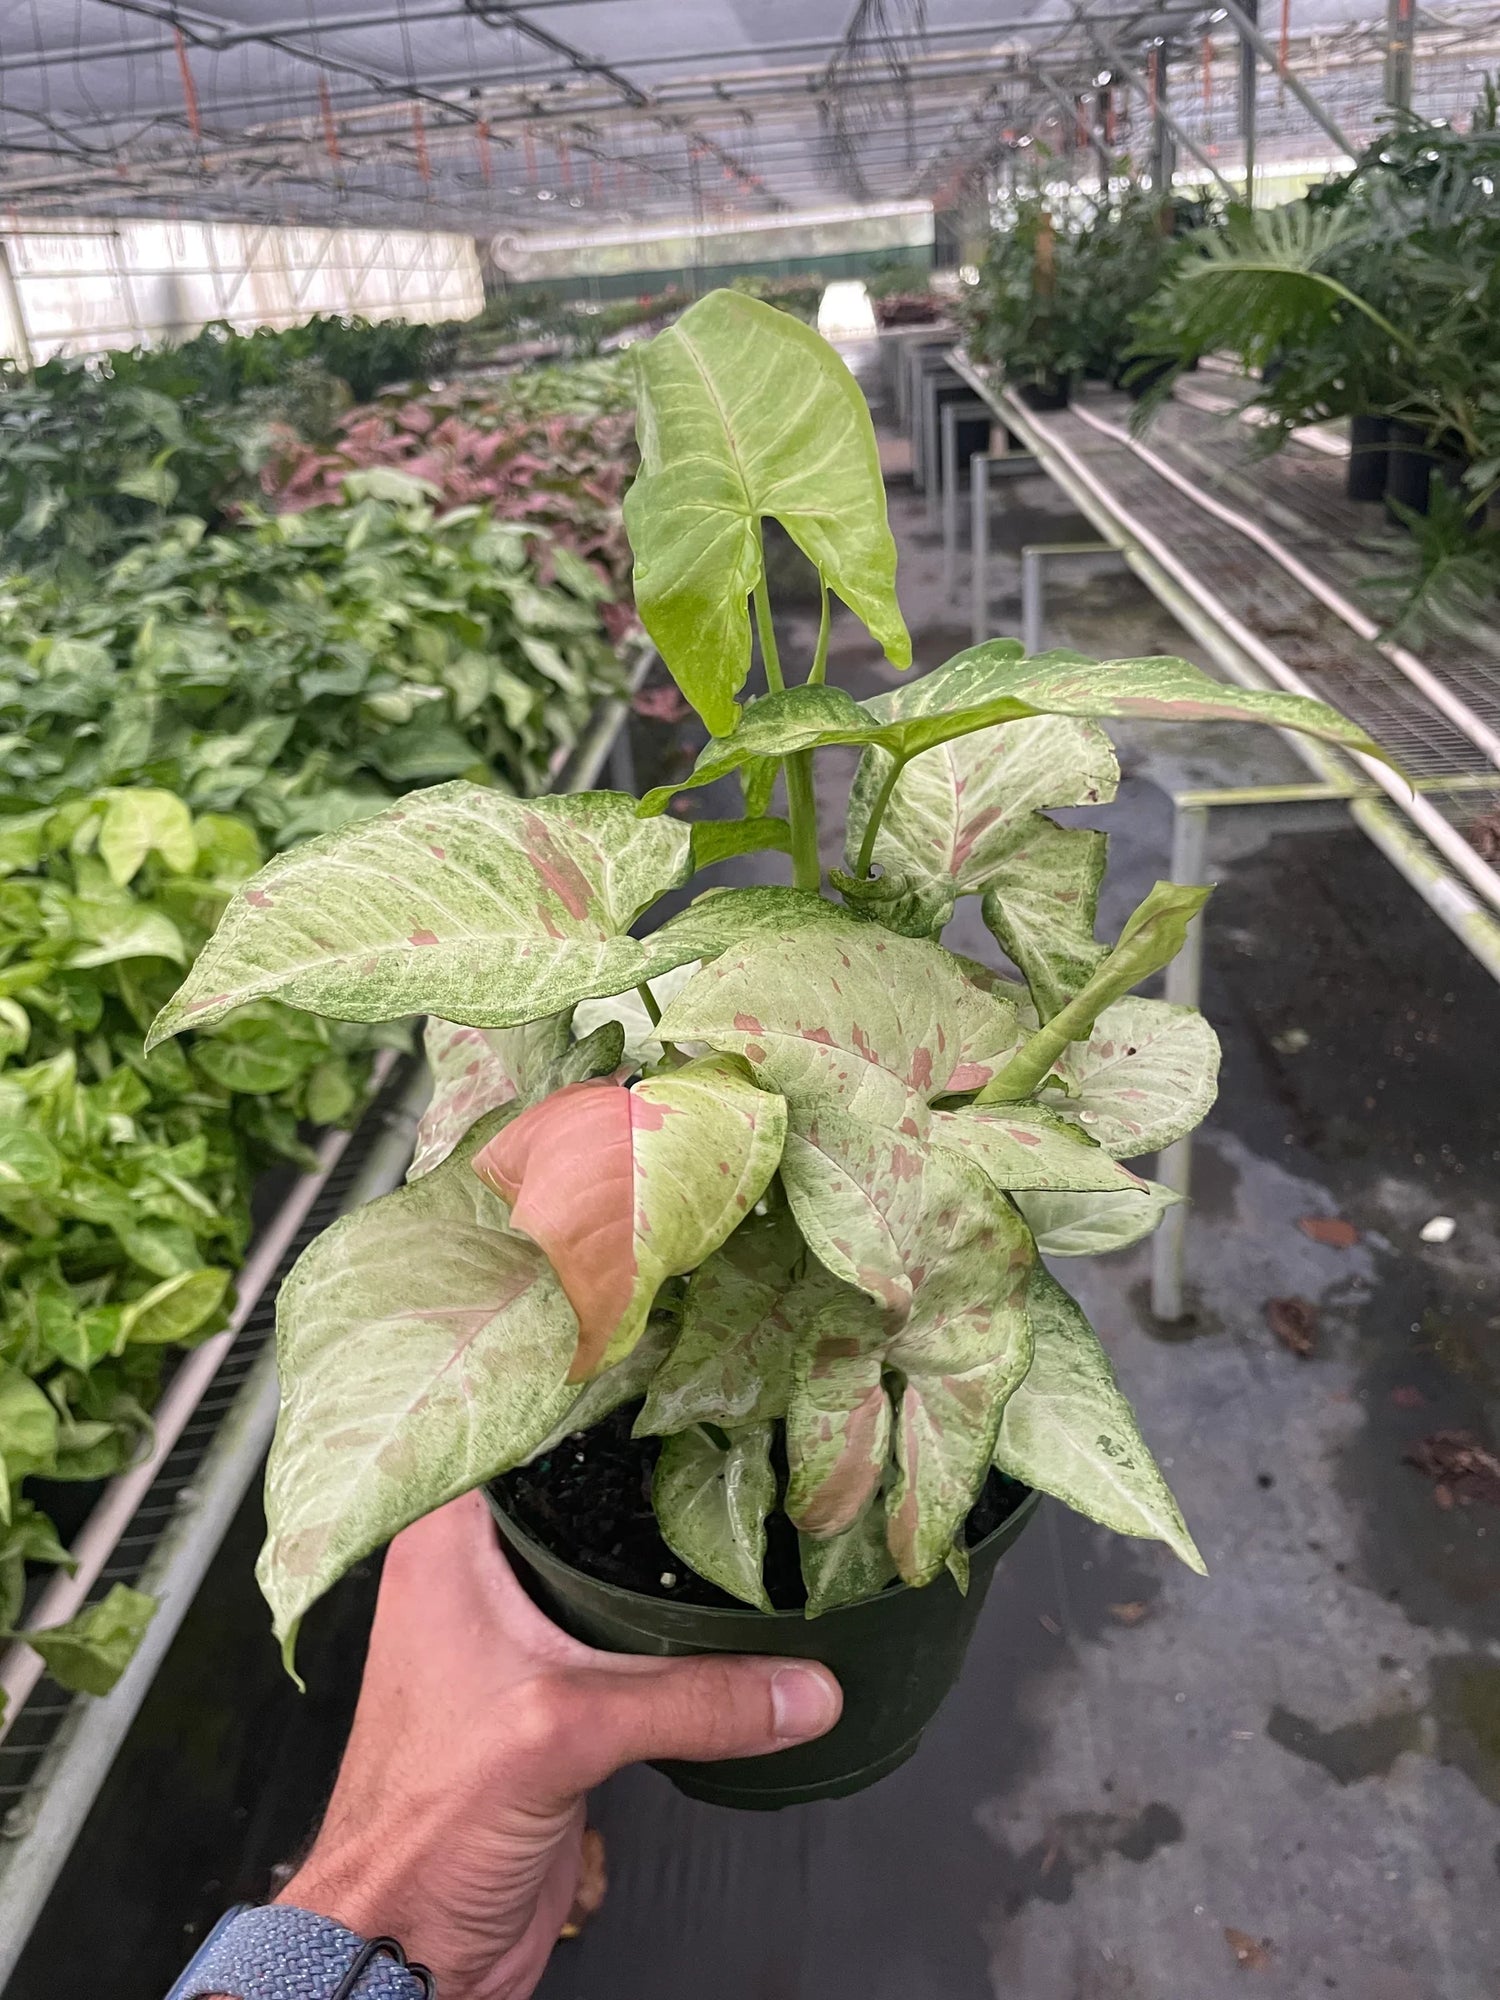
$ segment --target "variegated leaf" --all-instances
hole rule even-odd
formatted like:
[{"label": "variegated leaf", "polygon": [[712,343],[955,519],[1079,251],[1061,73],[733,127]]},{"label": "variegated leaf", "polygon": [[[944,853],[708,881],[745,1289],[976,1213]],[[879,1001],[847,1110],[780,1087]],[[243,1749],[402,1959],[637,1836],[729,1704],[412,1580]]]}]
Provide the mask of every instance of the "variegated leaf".
[{"label": "variegated leaf", "polygon": [[850,913],[818,893],[775,885],[754,885],[741,888],[724,888],[705,891],[652,935],[656,944],[680,962],[684,948],[692,957],[710,961],[730,946],[744,943],[759,933],[780,935],[815,926],[851,926]]},{"label": "variegated leaf", "polygon": [[577,1338],[577,1319],[542,1250],[510,1227],[504,1204],[472,1173],[471,1158],[505,1113],[490,1113],[443,1164],[416,1182],[341,1217],[306,1250],[280,1290],[276,1317],[282,1405],[266,1478],[267,1539],[257,1571],[289,1664],[303,1613],[345,1572],[411,1521],[523,1461],[569,1410],[578,1392],[565,1379]]},{"label": "variegated leaf", "polygon": [[511,1204],[511,1224],[544,1248],[579,1319],[579,1340],[569,1379],[579,1381],[626,1354],[638,1339],[663,1280],[695,1269],[744,1219],[777,1168],[787,1127],[782,1098],[753,1084],[743,1064],[723,1055],[707,1057],[627,1088],[609,1079],[570,1085],[532,1106],[503,1128],[474,1160],[475,1172]]},{"label": "variegated leaf", "polygon": [[[631,1071],[662,1061],[663,1051],[659,1036],[639,992],[634,988],[617,995],[580,1002],[573,1014],[573,1032],[581,1038],[610,1023],[617,1023],[623,1031],[622,1064]],[[699,968],[694,959],[646,982],[659,1009],[672,1000]]]},{"label": "variegated leaf", "polygon": [[[954,740],[912,759],[899,774],[879,826],[872,857],[886,875],[903,883],[897,907],[881,910],[881,920],[908,934],[936,934],[951,916],[957,896],[983,892],[1002,872],[1023,898],[1032,877],[1044,871],[1042,888],[1053,887],[1044,831],[1084,834],[1040,819],[1038,809],[1100,803],[1114,797],[1119,770],[1109,738],[1095,725],[1068,717],[1044,716],[1017,721]],[[891,752],[872,746],[861,760],[849,802],[846,854],[853,869],[873,803],[892,770]],[[925,714],[944,703],[950,679],[941,671],[867,702],[870,713],[893,721]]]},{"label": "variegated leaf", "polygon": [[1057,1070],[1074,1091],[1066,1110],[1101,1147],[1118,1158],[1132,1158],[1160,1150],[1194,1129],[1210,1110],[1216,1097],[1220,1049],[1215,1031],[1197,1010],[1130,995],[1101,1012],[1086,1043],[1075,1043],[1063,1054]]},{"label": "variegated leaf", "polygon": [[983,920],[1026,980],[1040,1019],[1048,1020],[1084,988],[1109,950],[1094,937],[1099,889],[1105,869],[1107,836],[1092,829],[1062,826],[1037,814],[1020,842],[998,863],[985,891],[982,906]]},{"label": "variegated leaf", "polygon": [[854,1524],[839,1535],[821,1538],[799,1536],[800,1567],[807,1592],[806,1614],[809,1618],[880,1593],[898,1574],[887,1543],[885,1510],[877,1495]]},{"label": "variegated leaf", "polygon": [[940,1572],[987,1475],[1003,1412],[1032,1362],[1032,1336],[1026,1308],[1027,1282],[1036,1256],[1029,1231],[1009,1203],[977,1171],[950,1153],[938,1152],[928,1181],[932,1207],[927,1233],[933,1259],[915,1294],[911,1314],[889,1344],[886,1364],[904,1378],[894,1426],[897,1475],[886,1496],[889,1545],[902,1577],[910,1584],[926,1584]]},{"label": "variegated leaf", "polygon": [[1063,1257],[1095,1255],[1133,1245],[1155,1229],[1167,1209],[1183,1199],[1175,1191],[1153,1182],[1144,1182],[1137,1191],[1105,1191],[1082,1193],[1022,1192],[1013,1197],[1044,1256]]},{"label": "variegated leaf", "polygon": [[861,1293],[846,1289],[842,1298],[823,1309],[803,1330],[797,1345],[786,1427],[789,1478],[784,1509],[801,1532],[814,1537],[842,1534],[863,1513],[880,1484],[889,1456],[893,1412],[882,1376],[890,1330],[885,1315]]},{"label": "variegated leaf", "polygon": [[911,1303],[911,1267],[922,1264],[923,1187],[932,1098],[975,1089],[994,1073],[1016,1038],[1015,1012],[1005,1001],[970,984],[942,948],[849,919],[784,936],[757,932],[704,969],[663,1015],[662,1034],[741,1054],[762,1084],[787,1098],[789,1121],[781,1175],[795,1218],[815,1256],[835,1275],[900,1314]]},{"label": "variegated leaf", "polygon": [[763,1580],[767,1515],[776,1501],[776,1477],[769,1458],[773,1425],[759,1422],[729,1434],[727,1446],[699,1425],[666,1438],[655,1469],[652,1491],[653,1508],[664,1540],[693,1570],[732,1595],[765,1611],[772,1608]]},{"label": "variegated leaf", "polygon": [[931,1143],[962,1155],[1001,1190],[1043,1190],[1051,1192],[1094,1192],[1137,1189],[1144,1184],[1050,1105],[1027,1103],[936,1112],[932,1115]]},{"label": "variegated leaf", "polygon": [[432,1017],[424,1024],[423,1051],[432,1080],[432,1094],[419,1122],[408,1180],[415,1180],[440,1163],[481,1116],[527,1093],[533,1081],[561,1054],[569,1039],[568,1017],[566,1011],[513,1029],[483,1030]]},{"label": "variegated leaf", "polygon": [[692,1274],[683,1307],[681,1332],[673,1350],[653,1376],[635,1434],[669,1434],[705,1420],[726,1427],[785,1416],[790,1393],[792,1356],[797,1331],[844,1288],[812,1258],[785,1209],[767,1216],[751,1216]]},{"label": "variegated leaf", "polygon": [[625,522],[635,556],[634,593],[639,615],[683,692],[715,733],[731,729],[750,661],[749,594],[763,574],[762,519],[774,516],[897,665],[909,665],[912,650],[895,595],[895,546],[887,523],[885,491],[868,403],[844,362],[816,331],[760,301],[722,289],[703,298],[664,332],[636,349],[641,471],[624,500]]},{"label": "variegated leaf", "polygon": [[886,719],[835,686],[812,684],[773,693],[749,704],[734,731],[713,737],[686,778],[645,795],[642,813],[662,812],[675,791],[710,783],[755,760],[836,744],[877,747],[910,758],[973,732],[1030,716],[1127,717],[1166,721],[1251,721],[1291,729],[1390,761],[1366,733],[1329,706],[1307,697],[1239,688],[1218,683],[1185,660],[1167,657],[1094,663],[1075,654],[1051,654],[1020,660],[1015,642],[993,641],[962,653],[937,670],[944,701],[930,712],[902,720]]},{"label": "variegated leaf", "polygon": [[590,996],[618,992],[700,954],[628,935],[640,912],[690,873],[690,829],[679,822],[642,823],[623,794],[592,793],[522,800],[474,784],[455,782],[408,795],[398,806],[279,855],[238,890],[192,972],[153,1026],[148,1046],[186,1026],[207,1026],[250,999],[268,995],[337,1018],[379,1022],[425,1011],[466,1025],[500,1027],[535,1021]]},{"label": "variegated leaf", "polygon": [[1013,1103],[1031,1096],[1072,1042],[1087,1039],[1099,1015],[1140,981],[1167,964],[1183,946],[1188,927],[1212,891],[1209,887],[1158,882],[1129,918],[1116,943],[1079,992],[1023,1043],[998,1076],[977,1094],[980,1104]]},{"label": "variegated leaf", "polygon": [[1027,1300],[1036,1350],[1030,1371],[1005,1408],[994,1460],[1001,1472],[1060,1499],[1079,1512],[1119,1532],[1163,1541],[1194,1571],[1206,1575],[1206,1568],[1160,1471],[1141,1436],[1133,1412],[1118,1387],[1110,1361],[1077,1303],[1040,1267],[1033,1273]]},{"label": "variegated leaf", "polygon": [[573,1434],[594,1427],[621,1406],[646,1394],[655,1373],[669,1356],[678,1333],[678,1320],[668,1312],[653,1312],[640,1339],[623,1359],[601,1372],[577,1389],[576,1397],[554,1430],[528,1455],[528,1464],[545,1455]]}]

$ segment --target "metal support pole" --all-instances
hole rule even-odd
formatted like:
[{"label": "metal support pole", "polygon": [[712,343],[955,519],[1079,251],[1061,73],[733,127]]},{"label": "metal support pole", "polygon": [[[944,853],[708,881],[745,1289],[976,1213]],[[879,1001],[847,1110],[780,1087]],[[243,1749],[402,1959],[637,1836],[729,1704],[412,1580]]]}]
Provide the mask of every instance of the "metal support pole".
[{"label": "metal support pole", "polygon": [[[1157,1320],[1170,1325],[1185,1318],[1184,1275],[1188,1198],[1191,1182],[1192,1139],[1190,1134],[1163,1150],[1157,1157],[1156,1179],[1183,1198],[1167,1210],[1151,1243],[1151,1309]],[[1208,819],[1208,807],[1174,802],[1170,879],[1178,884],[1200,884],[1205,878]],[[1165,971],[1165,996],[1170,1004],[1196,1007],[1201,993],[1203,922],[1201,911],[1189,924],[1183,948]]]},{"label": "metal support pole", "polygon": [[1412,98],[1415,8],[1412,0],[1388,0],[1388,33],[1385,72],[1386,101],[1391,107],[1401,111],[1410,111]]},{"label": "metal support pole", "polygon": [[1355,150],[1337,123],[1289,67],[1283,71],[1276,51],[1261,33],[1256,22],[1237,0],[1222,0],[1225,12],[1243,37],[1285,82],[1287,87],[1317,125],[1343,152],[1353,157]]},{"label": "metal support pole", "polygon": [[[1256,140],[1257,92],[1258,88],[1257,57],[1254,45],[1241,30],[1239,34],[1239,71],[1238,122],[1244,151],[1245,199],[1247,206],[1253,206]],[[1248,19],[1258,21],[1258,0],[1244,0],[1244,10]]]},{"label": "metal support pole", "polygon": [[971,510],[971,643],[978,646],[989,636],[988,623],[989,472],[991,463],[989,454],[979,453],[970,458]]},{"label": "metal support pole", "polygon": [[[1142,73],[1119,49],[1112,39],[1100,32],[1096,23],[1091,21],[1077,0],[1073,0],[1074,17],[1086,30],[1108,66],[1130,80],[1149,101],[1151,88]],[[1228,199],[1237,200],[1239,195],[1214,162],[1192,136],[1179,124],[1166,107],[1162,93],[1158,92],[1157,107],[1158,116],[1175,138],[1217,184]]]},{"label": "metal support pole", "polygon": [[1044,621],[1044,584],[1042,551],[1034,546],[1022,549],[1021,570],[1022,643],[1028,657],[1041,652]]},{"label": "metal support pole", "polygon": [[943,589],[945,598],[951,597],[956,587],[956,563],[958,532],[959,496],[957,433],[960,407],[950,400],[941,407],[941,501],[943,544]]},{"label": "metal support pole", "polygon": [[942,375],[937,371],[933,371],[924,378],[922,440],[923,486],[926,502],[926,520],[929,531],[940,530],[941,470],[939,459],[940,420],[939,415],[939,392]]},{"label": "metal support pole", "polygon": [[1159,203],[1169,195],[1175,173],[1176,159],[1175,135],[1178,128],[1167,107],[1170,65],[1170,47],[1163,41],[1152,53],[1154,126],[1152,138],[1152,175],[1154,196]]}]

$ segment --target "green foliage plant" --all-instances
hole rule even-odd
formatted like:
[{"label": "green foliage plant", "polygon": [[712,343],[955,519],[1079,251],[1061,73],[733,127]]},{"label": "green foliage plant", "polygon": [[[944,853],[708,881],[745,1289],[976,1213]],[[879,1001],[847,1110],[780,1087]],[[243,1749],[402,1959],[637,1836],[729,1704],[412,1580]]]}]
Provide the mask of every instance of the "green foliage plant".
[{"label": "green foliage plant", "polygon": [[[1202,1562],[1095,1334],[1041,1257],[1089,1254],[1137,1241],[1172,1198],[1124,1164],[1185,1135],[1213,1102],[1218,1044],[1199,1014],[1131,992],[1175,954],[1206,890],[1158,883],[1112,944],[1093,935],[1105,836],[1046,813],[1110,798],[1118,771],[1102,718],[1257,720],[1370,752],[1362,732],[1317,701],[1224,687],[1178,659],[1093,661],[993,640],[865,702],[826,682],[826,632],[797,677],[778,658],[763,576],[762,521],[777,518],[895,665],[910,659],[870,417],[853,377],[811,329],[751,298],[717,292],[638,352],[642,472],[627,502],[641,614],[684,694],[715,732],[687,784],[738,772],[745,815],[688,823],[661,792],[515,799],[457,781],[278,857],[236,892],[214,937],[151,1031],[153,1048],[271,1002],[355,1022],[425,1013],[434,1091],[407,1186],[338,1222],[307,1251],[280,1295],[282,1409],[267,1481],[268,1538],[259,1570],[289,1661],[302,1614],[340,1574],[408,1522],[638,1399],[637,1431],[661,1439],[653,1496],[664,1538],[698,1574],[763,1608],[767,1514],[779,1506],[799,1531],[809,1613],[965,1568],[964,1522],[993,1465],[1123,1532],[1162,1539],[1195,1569]],[[843,869],[822,872],[808,764],[824,745],[858,748]],[[708,892],[652,929],[651,907],[710,862],[757,847],[790,854],[792,883]],[[951,954],[938,937],[959,896],[973,896],[1019,977]],[[770,691],[741,707],[755,617]],[[786,817],[768,811],[777,772],[786,778]]]}]

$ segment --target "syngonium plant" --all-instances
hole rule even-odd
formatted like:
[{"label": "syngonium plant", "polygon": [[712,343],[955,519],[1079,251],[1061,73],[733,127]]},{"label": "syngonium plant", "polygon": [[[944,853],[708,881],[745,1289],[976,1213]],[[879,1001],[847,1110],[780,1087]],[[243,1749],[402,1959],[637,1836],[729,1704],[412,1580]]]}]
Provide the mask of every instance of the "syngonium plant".
[{"label": "syngonium plant", "polygon": [[[1214,1097],[1218,1044],[1197,1012],[1130,994],[1177,951],[1206,890],[1159,882],[1110,946],[1093,936],[1106,837],[1043,811],[1108,800],[1118,775],[1100,717],[1263,721],[1370,751],[1357,728],[1314,700],[1227,688],[1174,658],[1097,663],[995,640],[866,702],[825,683],[830,592],[859,618],[897,668],[910,662],[873,428],[855,379],[814,331],[759,301],[720,291],[638,351],[641,474],[625,500],[640,614],[681,689],[714,733],[685,785],[739,772],[744,815],[692,824],[664,812],[674,789],[529,798],[455,781],[280,856],[241,889],[152,1039],[270,997],[343,1020],[425,1016],[433,1089],[407,1186],[340,1219],[306,1252],[282,1291],[278,1322],[283,1404],[267,1482],[269,1534],[259,1571],[289,1658],[301,1616],[337,1577],[405,1524],[640,1398],[637,1432],[661,1438],[653,1498],[664,1539],[698,1574],[763,1609],[766,1517],[779,1504],[798,1529],[809,1613],[965,1568],[964,1522],[992,1464],[1120,1531],[1162,1539],[1195,1569],[1202,1561],[1083,1313],[1041,1262],[1136,1242],[1173,1198],[1122,1163],[1170,1144],[1200,1121]],[[761,529],[771,515],[819,569],[825,614],[806,680],[786,686],[768,604]],[[810,760],[828,744],[863,750],[847,808],[847,869],[821,874]],[[790,855],[791,885],[712,890],[653,928],[651,907],[710,863],[758,847]],[[959,896],[975,896],[1020,980],[949,952],[938,937]],[[753,610],[769,692],[737,707],[750,667]],[[768,813],[777,772],[785,775],[786,817]]]}]

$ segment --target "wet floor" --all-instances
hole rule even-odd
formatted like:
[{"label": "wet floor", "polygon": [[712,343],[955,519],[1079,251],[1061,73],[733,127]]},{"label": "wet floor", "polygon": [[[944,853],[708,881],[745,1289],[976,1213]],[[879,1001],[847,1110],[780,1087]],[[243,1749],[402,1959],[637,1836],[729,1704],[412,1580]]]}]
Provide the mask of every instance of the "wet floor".
[{"label": "wet floor", "polygon": [[[1494,987],[1385,862],[1334,814],[1223,817],[1215,828],[1204,1003],[1226,1045],[1222,1095],[1201,1139],[1188,1268],[1194,1319],[1165,1330],[1148,1313],[1145,1248],[1059,1268],[1093,1316],[1211,1565],[1209,1580],[1049,1506],[1002,1566],[961,1683],[911,1764],[862,1797],[762,1818],[693,1805],[648,1771],[622,1775],[595,1802],[610,1848],[612,1891],[601,1918],[553,1960],[544,2000],[639,2000],[643,1994],[742,2000],[1212,2000],[1249,1991],[1273,2000],[1495,2000],[1500,1970],[1500,1508],[1472,1476],[1435,1477],[1406,1461],[1438,1432],[1496,1442],[1500,1391]],[[236,1527],[10,1989],[10,2000],[157,2000],[196,1929],[293,1851],[327,1788],[357,1669],[371,1580],[353,1579],[308,1625],[309,1698],[282,1683],[249,1575],[258,1524],[251,1505]],[[1166,866],[1173,785],[1302,777],[1277,738],[1198,727],[1117,731],[1126,782],[1100,821],[1115,834],[1101,927],[1108,935]],[[1079,564],[1055,589],[1049,638],[1107,656],[1183,650],[1182,636],[1120,565]],[[968,642],[966,578],[950,604],[920,502],[893,489],[904,604],[927,666]],[[996,630],[1016,629],[1016,556],[1023,541],[1077,539],[1082,526],[1046,481],[1022,479],[998,497]],[[850,621],[836,625],[831,670],[862,695],[891,680]],[[1293,1297],[1312,1306],[1312,1354],[1299,1357],[1270,1330],[1266,1302]],[[692,749],[655,722],[636,735],[643,768]],[[972,914],[962,909],[951,942],[992,953]],[[811,641],[806,609],[787,618],[783,657]],[[1457,1225],[1442,1245],[1419,1234],[1439,1214]],[[832,808],[840,780],[832,760],[822,793]]]}]

